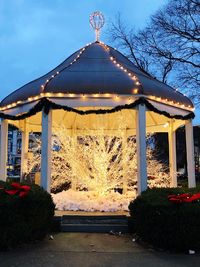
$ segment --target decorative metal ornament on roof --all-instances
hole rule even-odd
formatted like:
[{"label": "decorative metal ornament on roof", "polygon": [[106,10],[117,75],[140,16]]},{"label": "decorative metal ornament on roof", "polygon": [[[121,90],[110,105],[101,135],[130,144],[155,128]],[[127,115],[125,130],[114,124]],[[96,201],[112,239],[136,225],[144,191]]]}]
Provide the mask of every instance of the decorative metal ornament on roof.
[{"label": "decorative metal ornament on roof", "polygon": [[90,24],[95,31],[96,41],[99,41],[100,33],[100,29],[104,26],[105,20],[105,19],[102,13],[98,11],[93,12],[90,16]]}]

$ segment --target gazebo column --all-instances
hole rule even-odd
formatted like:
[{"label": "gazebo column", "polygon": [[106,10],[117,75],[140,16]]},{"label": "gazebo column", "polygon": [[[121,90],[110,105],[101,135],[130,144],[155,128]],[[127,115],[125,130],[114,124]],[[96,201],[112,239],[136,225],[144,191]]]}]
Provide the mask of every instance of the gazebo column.
[{"label": "gazebo column", "polygon": [[[72,148],[74,151],[74,155],[76,156],[78,151],[77,150],[78,141],[77,139],[78,135],[77,137],[77,132],[76,117],[75,118],[74,123],[72,127],[71,136],[71,142]],[[71,189],[75,191],[76,191],[77,183],[77,175],[79,175],[75,172],[72,178],[71,183]],[[76,167],[76,162],[77,158],[74,158],[75,164]],[[77,171],[77,167],[73,168]]]},{"label": "gazebo column", "polygon": [[193,129],[192,120],[187,120],[185,124],[186,142],[187,161],[187,165],[188,179],[188,186],[189,188],[196,187],[195,172],[194,152],[194,146]]},{"label": "gazebo column", "polygon": [[146,109],[145,105],[141,104],[137,107],[136,114],[136,132],[137,152],[137,191],[139,196],[143,190],[144,192],[147,188],[147,172],[146,153]]},{"label": "gazebo column", "polygon": [[29,131],[27,121],[27,119],[26,118],[23,122],[22,140],[21,147],[21,168],[20,179],[22,180],[27,169],[28,157],[29,138]]},{"label": "gazebo column", "polygon": [[51,147],[52,127],[52,109],[51,111],[50,109],[48,114],[46,114],[43,109],[42,114],[42,139],[41,158],[41,179],[40,184],[46,191],[50,192],[51,176]]},{"label": "gazebo column", "polygon": [[5,181],[6,181],[7,177],[7,167],[8,149],[8,124],[7,120],[2,119],[1,124],[1,140],[0,157],[0,180]]},{"label": "gazebo column", "polygon": [[170,176],[171,180],[170,181],[170,186],[173,187],[177,187],[177,169],[176,152],[176,130],[175,132],[174,127],[173,120],[170,120],[169,127],[168,135],[169,151],[169,160]]},{"label": "gazebo column", "polygon": [[123,136],[122,134],[122,151],[123,167],[123,194],[126,194],[128,186],[127,173],[127,160],[128,160],[126,156],[127,146],[127,136],[126,132]]}]

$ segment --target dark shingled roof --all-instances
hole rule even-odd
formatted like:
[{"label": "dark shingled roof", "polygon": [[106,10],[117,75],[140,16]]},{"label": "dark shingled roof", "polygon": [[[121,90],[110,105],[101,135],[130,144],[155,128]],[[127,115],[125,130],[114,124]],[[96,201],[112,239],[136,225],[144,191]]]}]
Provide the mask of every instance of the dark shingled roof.
[{"label": "dark shingled roof", "polygon": [[[128,73],[118,67],[111,59],[112,56],[117,63],[118,63],[138,78],[140,84],[138,87],[138,93],[147,96],[154,96],[168,99],[172,101],[178,102],[181,104],[193,106],[193,105],[190,99],[178,92],[166,84],[160,82],[138,68],[130,61],[118,51],[110,47],[98,42],[95,42],[85,47],[85,50],[80,49],[69,57],[62,63],[54,69],[45,75],[23,86],[6,97],[0,104],[2,106],[10,104],[14,102],[26,100],[30,97],[40,95],[40,93],[65,93],[84,94],[107,93],[112,93],[122,95],[133,94],[133,90],[136,86],[135,82],[128,74]],[[45,85],[46,79],[50,81]],[[76,59],[77,59],[73,64],[69,64]],[[45,84],[44,89],[40,86]],[[78,58],[77,57],[82,50],[82,52]],[[52,74],[56,77],[51,78]],[[55,75],[57,71],[59,74]]]}]

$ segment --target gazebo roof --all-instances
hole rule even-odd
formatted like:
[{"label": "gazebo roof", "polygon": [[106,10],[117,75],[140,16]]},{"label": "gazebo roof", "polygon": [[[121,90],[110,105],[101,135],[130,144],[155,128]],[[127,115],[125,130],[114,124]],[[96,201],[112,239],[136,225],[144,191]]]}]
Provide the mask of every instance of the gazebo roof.
[{"label": "gazebo roof", "polygon": [[189,98],[185,96],[171,87],[157,80],[141,70],[117,50],[100,42],[94,42],[82,48],[73,54],[53,70],[41,77],[23,86],[3,99],[0,105],[2,107],[25,102],[31,98],[54,97],[58,96],[63,97],[67,95],[95,95],[93,94],[104,95],[114,94],[117,95],[132,95],[138,97],[144,97],[153,99],[159,102],[164,102],[171,106],[178,105],[183,108],[191,109],[193,105]]}]

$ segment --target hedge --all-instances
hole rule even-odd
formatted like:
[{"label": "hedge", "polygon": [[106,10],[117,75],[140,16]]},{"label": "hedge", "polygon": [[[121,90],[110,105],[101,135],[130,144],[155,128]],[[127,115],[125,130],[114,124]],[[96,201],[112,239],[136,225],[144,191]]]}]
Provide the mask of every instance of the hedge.
[{"label": "hedge", "polygon": [[0,250],[5,250],[16,246],[20,244],[43,239],[46,235],[50,229],[52,221],[54,214],[54,210],[55,206],[52,200],[51,195],[37,185],[26,186],[22,186],[16,183],[10,183],[0,182]]},{"label": "hedge", "polygon": [[147,242],[155,247],[175,251],[200,250],[200,204],[199,199],[191,203],[176,203],[169,201],[168,196],[174,194],[176,195],[186,193],[194,194],[195,193],[200,192],[200,188],[191,189],[185,188],[157,188],[149,189],[143,193],[130,203],[129,208],[133,224],[133,230],[142,240]]}]

